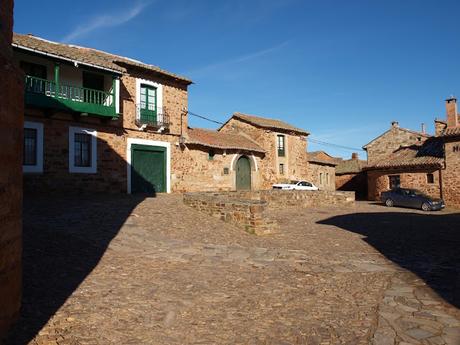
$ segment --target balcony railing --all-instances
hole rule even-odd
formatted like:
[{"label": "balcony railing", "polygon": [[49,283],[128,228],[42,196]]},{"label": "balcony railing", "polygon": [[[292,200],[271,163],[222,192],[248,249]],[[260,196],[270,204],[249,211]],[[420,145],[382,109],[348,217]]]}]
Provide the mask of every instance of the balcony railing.
[{"label": "balcony railing", "polygon": [[108,92],[81,87],[62,84],[57,84],[56,82],[31,76],[26,76],[25,83],[25,93],[26,103],[33,105],[49,108],[53,108],[72,111],[81,113],[92,114],[103,116],[116,117],[115,104],[115,95],[114,91]]},{"label": "balcony railing", "polygon": [[169,115],[165,108],[148,109],[142,104],[136,104],[136,124],[139,126],[145,125],[148,127],[159,128],[163,127],[168,129],[170,125],[170,120]]}]

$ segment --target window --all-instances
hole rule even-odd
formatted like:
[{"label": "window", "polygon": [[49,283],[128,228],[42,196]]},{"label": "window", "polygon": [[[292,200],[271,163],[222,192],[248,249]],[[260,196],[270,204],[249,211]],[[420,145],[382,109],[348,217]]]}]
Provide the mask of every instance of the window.
[{"label": "window", "polygon": [[427,176],[427,183],[429,184],[433,184],[434,182],[434,175],[432,173],[428,173]]},{"label": "window", "polygon": [[36,165],[37,157],[37,129],[33,128],[24,128],[24,134],[23,157],[23,165]]},{"label": "window", "polygon": [[279,164],[279,174],[282,175],[284,174],[284,164]]},{"label": "window", "polygon": [[43,172],[43,123],[31,122],[25,121],[24,126],[23,159],[23,172],[28,173],[39,173]]},{"label": "window", "polygon": [[163,108],[162,95],[163,85],[144,79],[136,79],[136,100],[137,108],[136,119],[142,123],[148,124],[156,126],[163,122]]},{"label": "window", "polygon": [[320,181],[320,185],[324,184],[323,183],[323,173],[320,173],[319,176]]},{"label": "window", "polygon": [[326,182],[328,185],[330,181],[329,177],[329,173],[326,173]]},{"label": "window", "polygon": [[229,168],[227,167],[226,166],[223,170],[224,175],[228,175],[229,173]]},{"label": "window", "polygon": [[283,157],[285,156],[285,136],[283,135],[277,135],[277,144],[278,156]]},{"label": "window", "polygon": [[399,188],[400,186],[400,175],[390,175],[389,178],[389,183],[390,189]]},{"label": "window", "polygon": [[214,150],[209,150],[208,155],[208,160],[214,160],[215,153]]},{"label": "window", "polygon": [[82,133],[75,133],[74,136],[74,167],[91,167],[91,142],[92,138],[90,134]]},{"label": "window", "polygon": [[93,130],[74,127],[69,127],[69,171],[72,173],[97,173],[97,132]]}]

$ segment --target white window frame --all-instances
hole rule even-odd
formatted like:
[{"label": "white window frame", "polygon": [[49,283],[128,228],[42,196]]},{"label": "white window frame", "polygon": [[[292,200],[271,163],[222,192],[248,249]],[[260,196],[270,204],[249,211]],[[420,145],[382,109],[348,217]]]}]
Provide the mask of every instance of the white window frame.
[{"label": "white window frame", "polygon": [[26,121],[24,123],[24,128],[33,129],[37,131],[36,164],[34,165],[23,165],[23,173],[43,173],[43,157],[44,153],[43,149],[44,131],[44,127],[43,123]]},{"label": "white window frame", "polygon": [[171,192],[171,145],[169,142],[165,142],[146,139],[132,138],[127,138],[127,149],[126,153],[127,161],[127,193],[131,195],[131,163],[132,165],[131,146],[134,144],[150,146],[166,147],[166,192],[169,193]]},{"label": "white window frame", "polygon": [[[97,131],[93,129],[82,128],[78,127],[69,127],[69,173],[85,173],[92,174],[97,173]],[[81,167],[75,166],[74,162],[75,146],[75,134],[78,133],[87,134],[91,135],[91,166],[87,167]]]},{"label": "white window frame", "polygon": [[[141,84],[151,86],[156,88],[156,100],[157,112],[161,115],[163,112],[163,85],[159,83],[144,79],[138,78],[136,78],[136,107],[140,106],[141,99],[140,95],[141,89]],[[139,109],[137,109],[136,114],[136,120],[140,120],[140,113]]]}]

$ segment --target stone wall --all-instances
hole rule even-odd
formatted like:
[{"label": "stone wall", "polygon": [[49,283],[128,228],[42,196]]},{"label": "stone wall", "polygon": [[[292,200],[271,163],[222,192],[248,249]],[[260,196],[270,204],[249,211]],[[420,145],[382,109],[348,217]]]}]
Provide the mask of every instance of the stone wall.
[{"label": "stone wall", "polygon": [[[279,133],[274,131],[258,127],[232,117],[221,129],[222,132],[229,132],[240,131],[247,135],[267,152],[260,166],[261,189],[269,189],[274,183],[285,182],[292,180],[305,180],[308,178],[307,143],[305,137],[294,135],[280,131]],[[285,135],[286,157],[278,157],[277,150],[277,134],[281,134]],[[280,162],[284,164],[284,174],[280,174],[279,167]]]},{"label": "stone wall", "polygon": [[386,159],[388,155],[392,153],[396,150],[402,146],[412,145],[416,143],[425,141],[428,138],[418,133],[399,128],[395,123],[389,130],[369,144],[366,147],[368,158],[368,164],[371,165],[379,162],[383,159]]},{"label": "stone wall", "polygon": [[443,197],[446,203],[446,205],[455,207],[460,208],[460,138],[455,139],[446,139],[445,148],[445,153],[446,167],[442,171]]},{"label": "stone wall", "polygon": [[[400,175],[400,186],[403,188],[412,188],[417,189],[433,197],[439,198],[440,194],[439,171],[435,169],[428,169],[426,170],[371,170],[367,172],[368,180],[368,200],[380,200],[380,195],[382,192],[390,189],[389,180],[390,175]],[[427,183],[427,173],[433,174],[434,178],[434,183]]]},{"label": "stone wall", "polygon": [[267,202],[258,200],[242,199],[228,198],[227,194],[219,193],[184,193],[184,203],[189,206],[209,215],[243,228],[247,231],[259,235],[270,233],[276,228],[276,223],[268,218],[267,211]]},{"label": "stone wall", "polygon": [[309,162],[308,176],[307,180],[313,183],[322,190],[335,191],[335,167],[333,166],[323,164],[314,162]]},{"label": "stone wall", "polygon": [[14,64],[11,47],[13,20],[13,0],[5,0],[0,2],[0,68],[2,79],[0,86],[0,140],[1,144],[0,157],[1,168],[0,173],[0,339],[19,316],[21,296],[22,274],[21,262],[22,246],[22,141],[23,119],[23,75]]},{"label": "stone wall", "polygon": [[367,199],[367,176],[365,172],[361,172],[359,173],[343,174],[335,176],[335,184],[336,190],[345,191],[354,191],[357,199]]},{"label": "stone wall", "polygon": [[[198,145],[189,145],[182,148],[181,159],[174,164],[174,170],[172,180],[174,191],[184,192],[203,191],[230,191],[236,189],[236,173],[235,171],[237,159],[244,153],[238,150],[226,150],[212,149],[214,156],[212,160],[209,159],[209,152],[211,149]],[[260,171],[260,167],[263,156],[262,154],[254,155],[248,153],[246,156],[251,160],[251,189],[260,189],[261,185]]]}]

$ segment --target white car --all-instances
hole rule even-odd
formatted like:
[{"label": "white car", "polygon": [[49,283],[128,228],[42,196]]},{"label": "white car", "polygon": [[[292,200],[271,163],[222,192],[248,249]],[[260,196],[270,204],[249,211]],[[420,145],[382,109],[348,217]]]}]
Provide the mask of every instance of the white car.
[{"label": "white car", "polygon": [[274,189],[289,190],[307,190],[316,191],[320,189],[312,183],[305,181],[291,181],[291,183],[289,184],[275,184],[271,187]]}]

